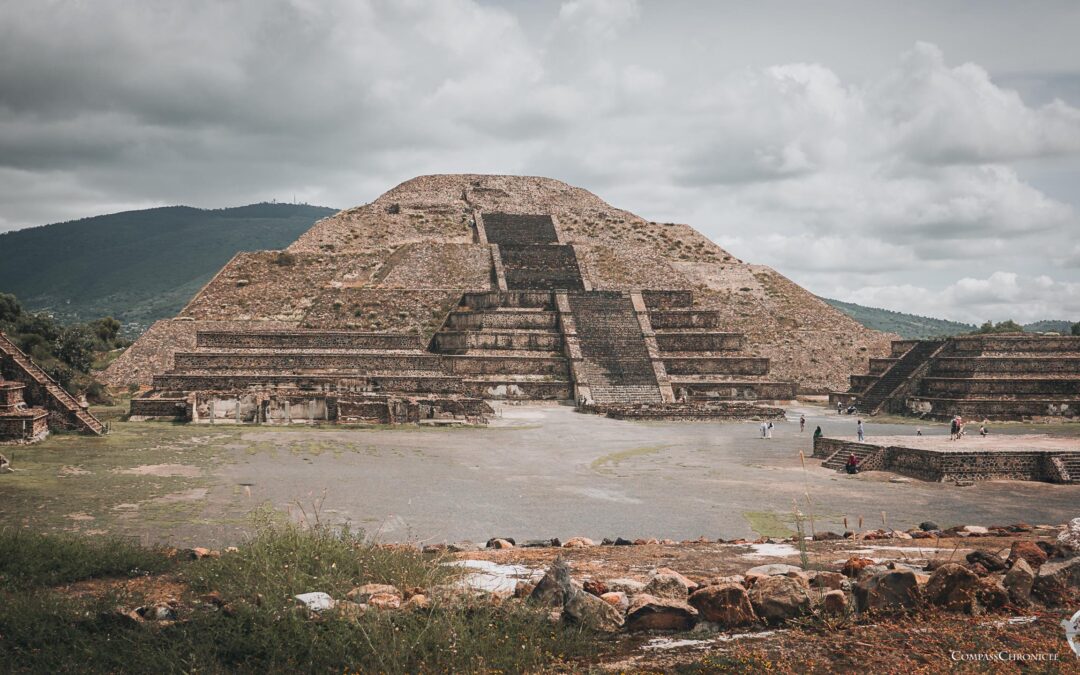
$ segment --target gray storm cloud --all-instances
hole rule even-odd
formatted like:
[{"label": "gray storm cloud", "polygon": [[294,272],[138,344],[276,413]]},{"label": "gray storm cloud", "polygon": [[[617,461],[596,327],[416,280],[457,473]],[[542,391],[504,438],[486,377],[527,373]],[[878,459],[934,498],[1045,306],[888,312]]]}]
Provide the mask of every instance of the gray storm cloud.
[{"label": "gray storm cloud", "polygon": [[247,0],[208,2],[9,0],[0,6],[0,231],[122,209],[179,203],[218,207],[275,198],[346,207],[368,201],[401,180],[421,173],[469,171],[549,175],[593,190],[611,202],[656,220],[690,222],[744,259],[770,264],[821,295],[962,320],[1080,318],[1080,224],[1075,187],[1080,170],[1080,68],[1067,48],[1080,25],[1080,12],[1073,3],[1043,3],[1036,9],[993,3],[961,7],[919,2],[900,12],[877,4],[770,2],[724,5],[597,0],[533,3],[456,0]]}]

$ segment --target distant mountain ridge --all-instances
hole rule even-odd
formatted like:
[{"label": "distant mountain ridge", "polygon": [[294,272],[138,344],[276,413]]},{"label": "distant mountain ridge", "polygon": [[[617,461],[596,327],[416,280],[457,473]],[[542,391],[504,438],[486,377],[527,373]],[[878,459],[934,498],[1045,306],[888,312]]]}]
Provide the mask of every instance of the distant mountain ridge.
[{"label": "distant mountain ridge", "polygon": [[[848,315],[868,328],[895,333],[906,339],[923,339],[969,333],[979,329],[976,325],[876,308],[825,298],[820,298],[825,302]],[[1055,332],[1068,335],[1071,329],[1072,322],[1065,320],[1042,320],[1023,325],[1025,332]]]},{"label": "distant mountain ridge", "polygon": [[210,209],[176,206],[124,212],[47,225],[0,234],[0,292],[15,294],[27,309],[48,312],[62,322],[84,321],[112,315],[123,324],[125,334],[136,336],[157,319],[173,316],[236,252],[284,248],[318,220],[335,213],[337,209],[303,204],[260,203],[232,208]]}]

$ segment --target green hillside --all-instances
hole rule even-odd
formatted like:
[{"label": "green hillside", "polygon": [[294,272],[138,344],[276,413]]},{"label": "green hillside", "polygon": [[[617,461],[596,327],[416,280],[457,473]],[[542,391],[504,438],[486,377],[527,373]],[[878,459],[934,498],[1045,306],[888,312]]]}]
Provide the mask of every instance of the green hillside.
[{"label": "green hillside", "polygon": [[[848,315],[865,326],[876,330],[895,333],[906,339],[921,339],[975,332],[979,327],[975,325],[903,313],[884,309],[874,308],[827,298],[820,298],[825,302]],[[1056,332],[1066,335],[1070,334],[1072,322],[1064,320],[1042,320],[1021,326],[1027,332]]]},{"label": "green hillside", "polygon": [[895,333],[906,339],[926,338],[972,332],[978,328],[974,325],[875,308],[824,298],[820,298],[825,302],[848,315],[865,326],[881,331]]},{"label": "green hillside", "polygon": [[29,310],[48,312],[64,324],[112,316],[122,322],[125,335],[137,335],[155,320],[174,315],[236,252],[282,248],[293,241],[317,220],[335,213],[334,209],[309,205],[260,203],[247,206],[213,210],[179,206],[116,213],[0,234],[0,291],[16,295]]}]

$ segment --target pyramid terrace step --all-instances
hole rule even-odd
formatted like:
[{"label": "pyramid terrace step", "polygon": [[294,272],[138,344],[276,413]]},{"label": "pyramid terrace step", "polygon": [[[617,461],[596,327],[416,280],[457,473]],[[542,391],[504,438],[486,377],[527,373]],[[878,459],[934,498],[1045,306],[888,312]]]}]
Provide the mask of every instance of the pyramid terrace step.
[{"label": "pyramid terrace step", "polygon": [[477,349],[556,352],[562,350],[563,340],[561,333],[547,329],[535,331],[524,330],[512,331],[505,330],[467,331],[439,331],[434,337],[434,346],[436,350],[443,353]]},{"label": "pyramid terrace step", "polygon": [[199,369],[301,370],[332,369],[353,370],[439,370],[441,357],[432,354],[358,353],[266,352],[252,352],[234,353],[201,351],[197,352],[177,352],[174,356],[174,370]]},{"label": "pyramid terrace step", "polygon": [[871,375],[880,375],[884,373],[901,359],[897,358],[869,358],[869,369],[868,373]]},{"label": "pyramid terrace step", "polygon": [[462,381],[463,390],[467,395],[490,399],[553,400],[567,400],[573,398],[571,382],[566,379],[538,380],[512,376],[504,376],[499,378],[466,379]]},{"label": "pyramid terrace step", "polygon": [[515,290],[513,291],[500,291],[465,293],[461,303],[463,307],[474,310],[496,309],[505,308],[554,310],[554,300],[550,290],[535,291]]},{"label": "pyramid terrace step", "polygon": [[788,382],[758,381],[695,378],[689,379],[673,377],[670,383],[677,396],[684,395],[692,399],[700,398],[726,400],[793,400],[796,395],[797,384]]},{"label": "pyramid terrace step", "polygon": [[387,333],[369,333],[349,331],[198,331],[196,337],[196,346],[202,348],[245,349],[345,349],[374,350],[414,350],[422,348],[420,338],[415,335]]},{"label": "pyramid terrace step", "polygon": [[914,410],[925,416],[937,419],[948,419],[956,415],[972,419],[1009,420],[1021,420],[1027,418],[1050,417],[1080,419],[1080,400],[1064,398],[1033,400],[1017,400],[998,398],[949,398],[916,396],[908,399],[907,404]]},{"label": "pyramid terrace step", "polygon": [[184,392],[208,390],[215,391],[227,391],[241,389],[291,389],[325,391],[353,390],[360,391],[372,389],[383,391],[410,392],[451,393],[462,392],[461,378],[438,373],[418,374],[386,373],[382,374],[357,375],[294,373],[255,374],[251,373],[166,373],[154,376],[153,385],[155,390]]},{"label": "pyramid terrace step", "polygon": [[459,375],[502,374],[527,374],[555,376],[565,378],[569,378],[569,363],[564,357],[537,357],[490,355],[447,355],[442,357],[447,372]]},{"label": "pyramid terrace step", "polygon": [[647,307],[651,312],[655,310],[687,309],[692,307],[693,303],[693,292],[686,290],[642,290],[642,297]]},{"label": "pyramid terrace step", "polygon": [[692,329],[713,328],[719,325],[719,312],[711,310],[675,309],[667,310],[650,310],[649,317],[653,328],[657,330],[666,329]]},{"label": "pyramid terrace step", "polygon": [[743,334],[737,333],[707,331],[670,333],[657,331],[655,336],[660,350],[664,352],[715,352],[740,350],[744,347],[745,341]]},{"label": "pyramid terrace step", "polygon": [[494,329],[498,330],[515,329],[527,329],[554,330],[558,328],[558,314],[554,311],[511,309],[499,309],[501,310],[465,311],[458,310],[449,314],[444,328],[454,331]]},{"label": "pyramid terrace step", "polygon": [[699,374],[749,375],[767,375],[769,368],[769,359],[764,357],[671,357],[665,356],[663,361],[668,374],[672,376]]},{"label": "pyramid terrace step", "polygon": [[1040,375],[1053,373],[1062,374],[1080,374],[1080,357],[967,357],[946,356],[935,359],[930,372],[930,377],[1007,373]]},{"label": "pyramid terrace step", "polygon": [[954,398],[959,395],[996,396],[1014,396],[1052,398],[1056,396],[1080,396],[1080,378],[1072,377],[1040,377],[994,377],[960,378],[928,377],[922,380],[919,390],[920,396]]}]

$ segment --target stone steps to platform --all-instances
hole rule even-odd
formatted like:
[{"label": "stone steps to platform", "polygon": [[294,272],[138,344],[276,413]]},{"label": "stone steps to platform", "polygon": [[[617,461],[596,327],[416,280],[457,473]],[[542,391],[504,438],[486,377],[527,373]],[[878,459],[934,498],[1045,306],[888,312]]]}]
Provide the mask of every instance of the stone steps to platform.
[{"label": "stone steps to platform", "polygon": [[584,290],[584,285],[575,252],[572,246],[566,245],[544,244],[546,245],[500,245],[499,250],[506,281],[507,288],[511,290],[534,290],[549,289]]},{"label": "stone steps to platform", "polygon": [[[58,411],[78,430],[95,435],[103,435],[106,431],[105,425],[87,410],[83,408],[75,398],[2,333],[0,333],[0,362],[6,360],[12,373],[11,379],[31,385],[27,390],[35,394],[39,393],[45,400],[40,402],[41,407]],[[38,401],[27,401],[36,405]]]},{"label": "stone steps to platform", "polygon": [[936,353],[946,344],[942,341],[920,341],[894,362],[890,366],[859,398],[858,407],[863,414],[872,415],[877,413],[890,399],[896,390],[910,378]]},{"label": "stone steps to platform", "polygon": [[859,471],[865,471],[876,470],[874,459],[883,452],[882,448],[871,446],[858,447],[856,443],[851,446],[833,453],[829,458],[822,462],[822,467],[836,471],[846,472],[846,466],[851,454],[855,455],[859,463]]}]

